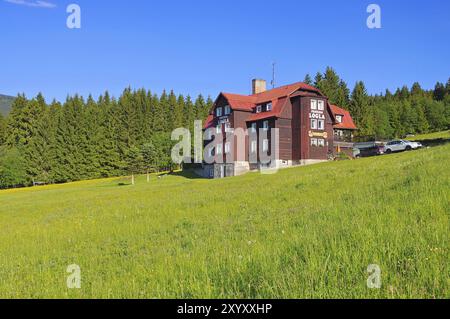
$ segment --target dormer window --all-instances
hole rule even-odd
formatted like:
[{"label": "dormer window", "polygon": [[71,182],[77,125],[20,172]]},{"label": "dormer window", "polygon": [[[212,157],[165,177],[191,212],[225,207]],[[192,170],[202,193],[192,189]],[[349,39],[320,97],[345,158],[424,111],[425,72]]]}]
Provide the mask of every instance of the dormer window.
[{"label": "dormer window", "polygon": [[266,106],[266,110],[267,112],[272,111],[272,103],[268,103]]},{"label": "dormer window", "polygon": [[226,107],[225,105],[225,109],[224,113],[225,115],[229,115],[231,113],[231,109],[229,105],[227,105]]},{"label": "dormer window", "polygon": [[222,115],[222,107],[218,107],[216,110],[216,115],[217,117],[221,117]]},{"label": "dormer window", "polygon": [[336,115],[336,120],[338,123],[342,123],[343,121],[343,116],[341,115]]},{"label": "dormer window", "polygon": [[261,113],[262,111],[262,106],[260,105],[259,104],[256,108],[256,113]]}]

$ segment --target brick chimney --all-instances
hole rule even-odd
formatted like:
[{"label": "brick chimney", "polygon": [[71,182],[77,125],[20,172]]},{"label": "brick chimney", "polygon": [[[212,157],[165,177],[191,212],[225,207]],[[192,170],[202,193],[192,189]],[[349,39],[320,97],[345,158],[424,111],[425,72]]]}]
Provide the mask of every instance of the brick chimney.
[{"label": "brick chimney", "polygon": [[256,94],[261,93],[265,91],[266,91],[266,81],[262,79],[253,79],[252,82],[252,94]]}]

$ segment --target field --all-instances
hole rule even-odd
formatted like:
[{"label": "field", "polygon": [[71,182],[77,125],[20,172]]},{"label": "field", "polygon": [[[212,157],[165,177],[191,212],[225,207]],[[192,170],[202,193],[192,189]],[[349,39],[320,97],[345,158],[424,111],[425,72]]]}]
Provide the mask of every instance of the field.
[{"label": "field", "polygon": [[450,140],[450,131],[444,131],[440,132],[430,133],[426,134],[418,135],[408,138],[408,140],[417,141],[436,140],[440,139],[445,140]]},{"label": "field", "polygon": [[[353,161],[334,162],[283,170],[273,175],[252,174],[221,180],[204,180],[178,174],[158,179],[153,175],[149,184],[144,177],[139,177],[134,187],[125,179],[108,179],[29,189],[0,191],[0,297],[7,298],[325,298],[450,298],[450,222],[450,144],[433,148]],[[67,289],[67,266],[78,264],[81,270],[81,289]],[[381,289],[367,288],[368,264],[378,264],[381,270]]]}]

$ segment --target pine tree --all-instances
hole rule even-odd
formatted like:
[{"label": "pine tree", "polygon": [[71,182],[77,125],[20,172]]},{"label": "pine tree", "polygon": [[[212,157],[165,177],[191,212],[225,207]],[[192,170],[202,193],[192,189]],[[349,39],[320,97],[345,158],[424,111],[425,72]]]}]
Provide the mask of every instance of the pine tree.
[{"label": "pine tree", "polygon": [[17,146],[22,146],[27,144],[30,137],[30,133],[27,127],[27,122],[25,118],[25,108],[27,107],[28,101],[24,94],[19,94],[15,99],[12,104],[11,110],[7,120],[7,130],[8,134],[7,139],[7,143],[10,147]]},{"label": "pine tree", "polygon": [[437,82],[434,89],[433,96],[434,100],[438,101],[442,101],[444,98],[446,93],[446,89],[443,83]]},{"label": "pine tree", "polygon": [[317,72],[315,77],[314,80],[314,87],[319,88],[317,89],[321,90],[321,88],[323,77],[321,73],[319,72]]},{"label": "pine tree", "polygon": [[414,97],[420,97],[424,95],[424,92],[421,87],[419,83],[417,82],[415,82],[412,86],[411,91],[411,95]]},{"label": "pine tree", "polygon": [[51,179],[52,163],[52,149],[54,141],[52,139],[53,134],[50,122],[51,120],[49,110],[43,97],[40,93],[36,98],[30,101],[26,109],[29,116],[30,139],[24,148],[24,154],[27,165],[27,172],[32,181],[39,182],[49,183]]},{"label": "pine tree", "polygon": [[311,74],[306,74],[306,75],[303,82],[306,84],[311,85],[313,85],[313,81],[310,75]]},{"label": "pine tree", "polygon": [[0,147],[0,188],[8,188],[28,185],[29,181],[27,178],[26,165],[24,157],[19,148],[14,147],[10,148],[4,147]]},{"label": "pine tree", "polygon": [[352,92],[351,99],[349,106],[349,110],[355,122],[359,129],[358,136],[370,136],[373,132],[372,121],[368,115],[369,113],[369,99],[364,83],[360,81],[356,83],[354,88]]},{"label": "pine tree", "polygon": [[2,114],[0,112],[0,147],[5,143],[6,137],[7,136],[6,131],[6,121]]},{"label": "pine tree", "polygon": [[132,185],[135,185],[135,179],[134,175],[137,174],[141,173],[144,165],[144,158],[140,149],[135,146],[132,146],[128,151],[126,155],[127,161],[127,169],[131,176],[132,181]]}]

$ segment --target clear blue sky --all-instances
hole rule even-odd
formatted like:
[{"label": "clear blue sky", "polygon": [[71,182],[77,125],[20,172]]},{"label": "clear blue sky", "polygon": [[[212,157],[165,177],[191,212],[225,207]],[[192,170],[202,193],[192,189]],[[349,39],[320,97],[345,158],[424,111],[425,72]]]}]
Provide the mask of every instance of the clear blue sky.
[{"label": "clear blue sky", "polygon": [[[436,81],[446,82],[450,75],[450,0],[369,0],[296,1],[231,0],[223,1],[203,0],[183,1],[113,0],[44,0],[57,6],[48,8],[7,2],[36,2],[36,0],[0,0],[0,93],[13,95],[23,91],[30,97],[41,91],[49,99],[64,100],[67,94],[98,95],[107,89],[116,97],[127,85],[134,88],[145,87],[159,94],[164,89],[173,89],[178,93],[195,95],[201,93],[215,97],[220,91],[250,93],[250,79],[257,77],[271,79],[271,61],[277,61],[277,85],[286,84],[302,80],[307,72],[312,75],[330,65],[346,80],[352,89],[356,80],[364,80],[370,94],[419,81],[426,89],[434,87]],[[82,27],[79,31],[66,28],[66,6],[71,3],[78,3],[82,10]],[[378,3],[382,10],[382,30],[371,30],[366,27],[366,8],[371,3]]]}]

